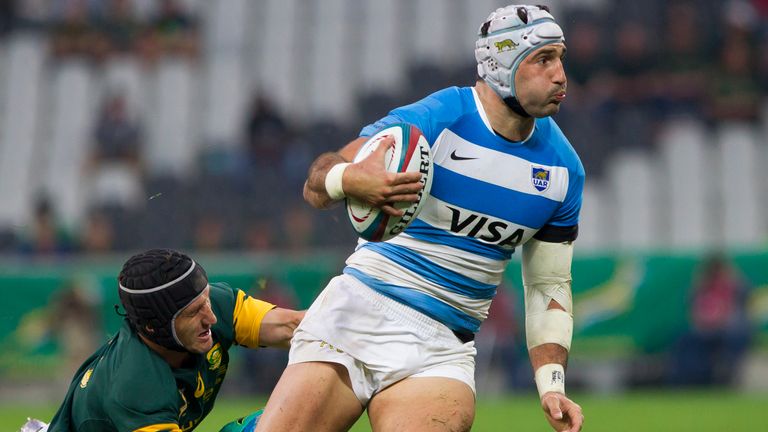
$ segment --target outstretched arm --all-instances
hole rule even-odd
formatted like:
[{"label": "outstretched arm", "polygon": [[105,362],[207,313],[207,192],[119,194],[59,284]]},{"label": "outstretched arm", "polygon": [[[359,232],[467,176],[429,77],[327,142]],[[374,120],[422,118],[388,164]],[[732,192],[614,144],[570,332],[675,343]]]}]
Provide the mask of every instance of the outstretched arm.
[{"label": "outstretched arm", "polygon": [[304,317],[305,311],[298,311],[280,308],[274,308],[265,314],[260,326],[259,333],[259,345],[283,348],[289,348],[291,339],[294,331]]},{"label": "outstretched arm", "polygon": [[526,320],[526,335],[529,353],[543,410],[550,425],[557,431],[579,432],[584,420],[581,407],[565,396],[565,372],[572,336],[573,325],[572,316],[571,267],[573,242],[553,243],[532,239],[523,246],[523,277],[525,292]]},{"label": "outstretched arm", "polygon": [[386,213],[393,216],[400,216],[404,213],[390,205],[395,202],[415,202],[422,187],[420,173],[390,173],[385,170],[384,158],[387,149],[394,144],[394,137],[385,137],[376,150],[368,157],[356,163],[349,163],[368,138],[361,137],[349,143],[339,151],[321,154],[311,165],[304,187],[304,199],[315,208],[326,208],[346,197],[351,197],[375,207],[379,207]]}]

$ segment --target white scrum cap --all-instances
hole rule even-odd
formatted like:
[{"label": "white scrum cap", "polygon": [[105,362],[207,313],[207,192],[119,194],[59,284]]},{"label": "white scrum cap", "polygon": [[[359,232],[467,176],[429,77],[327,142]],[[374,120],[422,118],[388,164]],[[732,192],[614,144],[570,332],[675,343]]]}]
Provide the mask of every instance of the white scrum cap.
[{"label": "white scrum cap", "polygon": [[514,78],[518,67],[525,57],[535,50],[545,45],[565,42],[563,32],[545,6],[517,5],[509,5],[493,12],[480,27],[474,55],[478,63],[478,75],[508,104],[518,102],[507,100],[516,97]]}]

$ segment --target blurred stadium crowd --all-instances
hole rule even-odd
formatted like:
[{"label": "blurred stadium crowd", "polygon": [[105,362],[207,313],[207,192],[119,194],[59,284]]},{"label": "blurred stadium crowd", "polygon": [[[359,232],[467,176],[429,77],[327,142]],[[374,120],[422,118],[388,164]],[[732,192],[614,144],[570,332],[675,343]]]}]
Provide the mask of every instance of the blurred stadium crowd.
[{"label": "blurred stadium crowd", "polygon": [[[299,251],[311,248],[354,244],[353,233],[340,212],[316,212],[303,203],[301,193],[305,172],[314,155],[339,147],[356,136],[359,128],[393,108],[448,85],[471,85],[475,79],[471,32],[488,11],[505,2],[448,0],[398,1],[331,1],[63,0],[0,1],[0,99],[3,131],[0,135],[0,249],[2,253],[40,256],[132,250],[161,245],[200,250]],[[601,193],[590,194],[590,185],[612,182],[618,154],[662,154],[670,124],[677,122],[709,138],[728,124],[749,133],[757,156],[767,158],[764,126],[768,120],[768,0],[642,1],[562,1],[549,2],[567,32],[568,98],[557,120],[581,156],[589,177],[584,219],[604,211],[589,207]],[[407,56],[391,57],[391,73],[386,58],[373,65],[356,66],[354,56],[382,45],[381,57],[393,52],[408,39],[416,46]],[[414,22],[425,22],[433,12],[437,21],[449,16],[442,39],[418,49],[426,29],[409,30]],[[755,215],[750,240],[765,243],[766,222]],[[761,173],[750,191],[764,198],[768,183]],[[376,14],[390,14],[380,25],[398,24],[396,30],[376,28]],[[369,81],[366,67],[377,67],[381,83]],[[742,171],[725,173],[739,190]],[[689,173],[683,171],[664,186],[670,188]],[[599,239],[587,243],[594,247],[616,247]],[[388,44],[383,39],[393,32],[402,34]],[[325,45],[329,54],[309,57]],[[693,173],[707,174],[707,167],[694,168]],[[350,41],[349,33],[369,36]],[[342,10],[341,18],[322,21]],[[354,24],[357,13],[368,18]],[[295,34],[273,36],[276,30]]]}]

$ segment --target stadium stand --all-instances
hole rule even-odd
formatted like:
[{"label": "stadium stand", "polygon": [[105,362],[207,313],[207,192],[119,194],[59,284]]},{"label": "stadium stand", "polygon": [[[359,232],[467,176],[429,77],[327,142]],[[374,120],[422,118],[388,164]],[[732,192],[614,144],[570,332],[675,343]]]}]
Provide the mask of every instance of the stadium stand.
[{"label": "stadium stand", "polygon": [[660,202],[659,196],[660,192],[657,168],[651,159],[650,155],[635,150],[622,152],[614,157],[610,164],[607,183],[611,190],[610,201],[612,205],[608,210],[608,219],[616,221],[616,226],[603,227],[604,231],[616,233],[615,246],[620,250],[628,251],[635,250],[644,250],[658,248],[663,239],[659,234],[659,223],[661,207],[655,204]]},{"label": "stadium stand", "polygon": [[706,210],[714,206],[708,199],[716,176],[712,176],[711,145],[703,126],[696,122],[680,120],[669,124],[659,133],[658,174],[660,190],[664,196],[662,200],[668,204],[660,206],[662,221],[669,221],[660,233],[667,238],[670,247],[680,249],[707,248],[713,245],[716,233],[710,228],[714,226],[714,213]]},{"label": "stadium stand", "polygon": [[718,232],[722,233],[722,242],[729,245],[750,244],[756,238],[765,240],[768,228],[765,223],[768,218],[766,211],[766,197],[768,192],[765,173],[761,169],[761,161],[765,162],[766,150],[765,134],[761,140],[756,130],[748,124],[740,123],[723,123],[718,128],[715,135],[718,166],[713,170],[718,180],[713,187],[722,199],[722,212]]},{"label": "stadium stand", "polygon": [[[108,204],[145,220],[157,220],[150,198],[161,192],[164,207],[187,209],[207,175],[216,172],[216,205],[260,214],[242,200],[273,202],[282,210],[301,204],[300,187],[312,154],[337,147],[356,135],[358,126],[381,116],[387,110],[449,83],[471,84],[474,78],[471,50],[476,27],[486,10],[504,3],[496,0],[470,2],[425,0],[411,1],[229,0],[220,2],[115,0],[110,2],[63,2],[57,7],[23,5],[8,18],[0,48],[1,87],[0,181],[0,231],[7,246],[32,213],[36,196],[47,193],[63,225],[74,230],[84,226],[92,208]],[[764,18],[751,19],[730,2],[695,9],[685,2],[650,1],[641,8],[630,2],[553,2],[552,6],[565,18],[569,40],[569,98],[557,119],[580,153],[588,172],[580,251],[635,250],[647,248],[756,247],[766,244],[767,176],[759,167],[766,158],[768,114],[766,75],[758,72],[768,69],[768,30]],[[112,93],[124,94],[129,114],[143,127],[139,170],[112,167],[100,176],[89,170],[94,129],[102,100]],[[308,247],[341,245],[350,232],[337,215],[317,217]],[[180,233],[173,236],[182,245],[194,244],[194,217],[186,216]],[[228,233],[225,249],[248,248],[246,241]],[[114,243],[140,247],[153,236],[118,236],[134,240]],[[87,39],[65,40],[82,36],[62,24],[74,18]],[[263,215],[257,218],[277,232],[283,229],[275,218]],[[679,41],[658,45],[662,32],[674,34]],[[612,26],[605,25],[608,16],[624,17]],[[133,229],[113,223],[118,231]],[[273,193],[285,186],[284,197]]]},{"label": "stadium stand", "polygon": [[49,150],[40,155],[44,158],[43,181],[42,187],[51,196],[56,198],[58,212],[65,226],[73,227],[83,219],[85,210],[90,203],[87,195],[97,199],[111,196],[116,191],[112,188],[102,191],[106,177],[95,178],[88,188],[84,174],[85,163],[88,159],[92,120],[98,87],[93,85],[94,79],[88,67],[81,60],[67,60],[51,71],[54,75],[51,80],[53,87],[50,97],[52,103],[49,140],[40,141],[38,145]]},{"label": "stadium stand", "polygon": [[10,37],[8,43],[2,95],[4,95],[0,136],[0,168],[3,178],[0,182],[0,200],[4,203],[0,208],[0,225],[21,227],[30,216],[33,202],[35,178],[34,167],[35,150],[38,146],[39,115],[44,98],[42,81],[44,72],[45,49],[44,40],[36,35],[18,34]]}]

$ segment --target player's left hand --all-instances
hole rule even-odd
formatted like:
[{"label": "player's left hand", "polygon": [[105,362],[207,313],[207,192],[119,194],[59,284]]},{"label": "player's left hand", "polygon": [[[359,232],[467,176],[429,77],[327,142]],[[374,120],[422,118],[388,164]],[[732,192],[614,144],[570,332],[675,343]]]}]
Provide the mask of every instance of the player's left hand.
[{"label": "player's left hand", "polygon": [[392,203],[399,202],[416,202],[419,198],[418,193],[424,186],[421,182],[422,174],[417,172],[404,172],[400,173],[386,172],[386,151],[395,145],[395,138],[390,135],[382,138],[373,152],[361,161],[349,165],[344,172],[344,191],[346,195],[371,206],[380,208],[383,212],[391,216],[400,217],[405,212],[395,207]]},{"label": "player's left hand", "polygon": [[584,418],[581,407],[563,394],[556,392],[549,392],[542,395],[541,402],[542,409],[544,410],[546,419],[555,431],[560,432],[577,432],[581,430],[583,424]]}]

